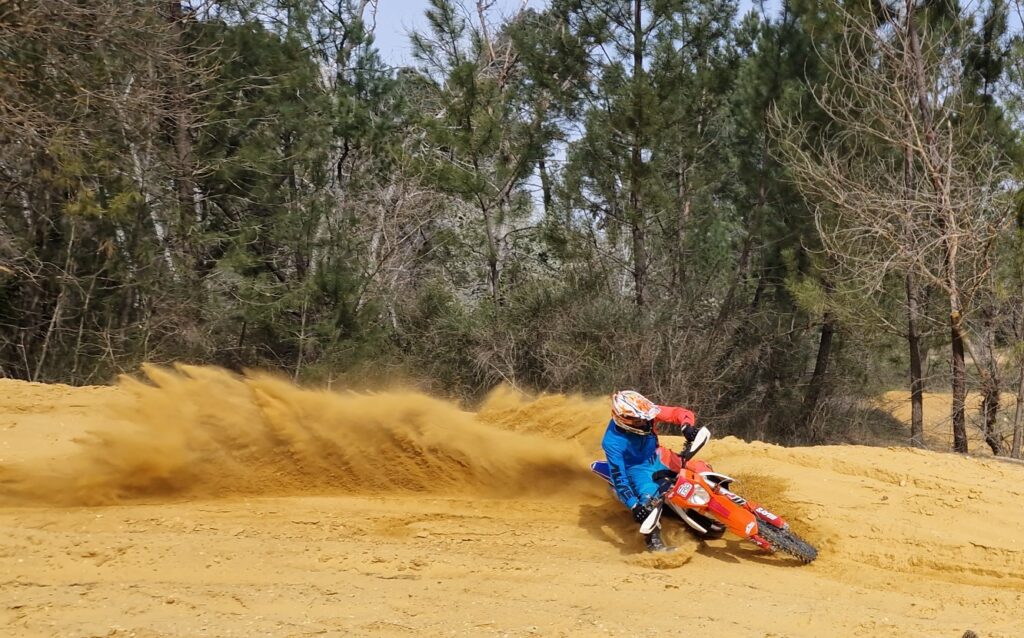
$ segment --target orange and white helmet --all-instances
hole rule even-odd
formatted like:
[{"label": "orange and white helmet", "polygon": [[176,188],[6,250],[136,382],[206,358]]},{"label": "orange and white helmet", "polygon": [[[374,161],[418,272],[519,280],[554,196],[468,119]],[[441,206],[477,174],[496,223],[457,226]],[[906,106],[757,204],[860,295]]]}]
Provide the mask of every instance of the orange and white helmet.
[{"label": "orange and white helmet", "polygon": [[629,390],[615,392],[612,396],[612,417],[617,426],[629,432],[642,435],[650,433],[654,420],[660,412],[660,408],[638,392]]}]

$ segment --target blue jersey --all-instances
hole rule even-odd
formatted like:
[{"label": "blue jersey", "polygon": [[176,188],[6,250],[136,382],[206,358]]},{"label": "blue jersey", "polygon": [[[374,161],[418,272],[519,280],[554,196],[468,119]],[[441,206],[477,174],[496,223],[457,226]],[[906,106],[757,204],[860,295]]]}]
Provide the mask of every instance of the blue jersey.
[{"label": "blue jersey", "polygon": [[627,507],[631,508],[638,503],[638,494],[630,479],[628,469],[637,466],[657,462],[658,436],[653,433],[642,435],[626,432],[615,425],[614,420],[610,420],[602,441],[602,445],[609,467],[613,488],[617,496]]}]

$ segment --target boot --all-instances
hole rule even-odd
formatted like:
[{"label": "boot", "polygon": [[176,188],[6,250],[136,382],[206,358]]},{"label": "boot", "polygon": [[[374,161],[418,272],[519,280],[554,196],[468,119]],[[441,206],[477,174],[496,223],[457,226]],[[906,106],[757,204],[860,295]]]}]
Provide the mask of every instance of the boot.
[{"label": "boot", "polygon": [[644,535],[645,545],[648,552],[665,552],[674,551],[676,548],[667,547],[662,540],[659,526],[654,529],[651,533]]}]

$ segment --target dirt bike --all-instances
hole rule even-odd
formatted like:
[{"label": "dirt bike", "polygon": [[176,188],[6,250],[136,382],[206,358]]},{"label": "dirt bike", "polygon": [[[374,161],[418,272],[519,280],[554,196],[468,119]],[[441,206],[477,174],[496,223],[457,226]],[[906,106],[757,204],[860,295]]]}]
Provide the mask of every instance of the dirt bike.
[{"label": "dirt bike", "polygon": [[[716,539],[722,537],[726,531],[752,542],[762,549],[772,553],[780,551],[790,554],[805,563],[811,563],[817,556],[817,550],[793,532],[786,521],[757,503],[745,499],[728,489],[736,479],[716,472],[707,462],[692,459],[710,436],[707,430],[702,429],[695,440],[679,455],[666,448],[658,448],[659,457],[669,470],[658,471],[652,478],[662,486],[660,497],[640,529],[642,534],[650,533],[658,525],[665,506],[701,539]],[[607,461],[597,461],[591,464],[592,471],[611,484],[611,474]]]}]

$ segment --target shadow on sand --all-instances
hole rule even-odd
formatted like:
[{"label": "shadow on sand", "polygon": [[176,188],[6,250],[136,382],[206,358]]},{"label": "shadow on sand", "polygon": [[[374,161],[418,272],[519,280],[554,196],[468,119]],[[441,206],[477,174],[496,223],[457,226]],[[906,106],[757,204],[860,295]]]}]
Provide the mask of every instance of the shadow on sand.
[{"label": "shadow on sand", "polygon": [[[664,540],[670,545],[685,549],[690,546],[696,546],[696,554],[727,563],[746,561],[781,567],[804,566],[800,560],[783,553],[768,554],[750,542],[732,538],[704,541],[697,539],[679,520],[666,516],[662,523]],[[616,548],[622,556],[635,556],[646,552],[636,524],[625,509],[615,502],[599,505],[583,504],[579,506],[579,524],[592,538]]]}]

